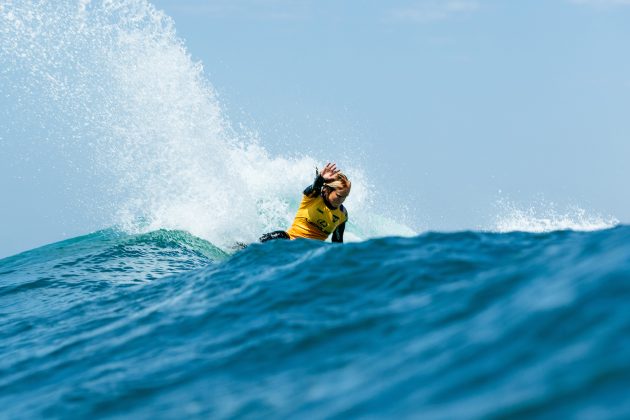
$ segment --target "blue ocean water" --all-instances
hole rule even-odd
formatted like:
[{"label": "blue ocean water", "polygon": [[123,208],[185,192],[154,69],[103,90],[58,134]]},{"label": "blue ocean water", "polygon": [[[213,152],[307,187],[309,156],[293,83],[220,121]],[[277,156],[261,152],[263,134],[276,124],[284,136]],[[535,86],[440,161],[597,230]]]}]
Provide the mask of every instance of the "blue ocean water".
[{"label": "blue ocean water", "polygon": [[161,230],[139,235],[102,231],[35,249],[0,261],[0,418],[114,417],[291,418],[401,417],[406,418],[621,418],[630,416],[630,311],[630,226],[591,232],[558,231],[546,233],[428,233],[411,238],[389,237],[339,245],[306,240],[254,244],[229,254],[185,232]]}]

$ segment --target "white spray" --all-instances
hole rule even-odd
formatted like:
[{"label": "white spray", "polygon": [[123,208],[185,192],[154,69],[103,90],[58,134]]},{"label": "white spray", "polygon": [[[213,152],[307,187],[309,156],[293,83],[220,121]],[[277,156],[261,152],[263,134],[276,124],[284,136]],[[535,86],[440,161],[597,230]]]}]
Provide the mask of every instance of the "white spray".
[{"label": "white spray", "polygon": [[[237,134],[224,117],[214,91],[204,76],[202,65],[193,61],[175,32],[173,20],[143,0],[120,0],[40,2],[24,0],[19,2],[0,2],[0,21],[2,81],[13,85],[12,92],[23,99],[25,112],[47,129],[47,141],[57,146],[82,176],[93,180],[92,198],[84,194],[75,200],[104,220],[128,230],[183,229],[225,248],[237,241],[250,242],[266,231],[288,227],[296,210],[301,191],[312,180],[315,166],[323,163],[312,157],[287,158],[270,156],[255,137]],[[374,236],[414,234],[412,229],[374,213],[370,200],[369,183],[360,168],[344,168],[354,183],[348,203],[352,222],[347,233],[350,239],[362,239]]]}]

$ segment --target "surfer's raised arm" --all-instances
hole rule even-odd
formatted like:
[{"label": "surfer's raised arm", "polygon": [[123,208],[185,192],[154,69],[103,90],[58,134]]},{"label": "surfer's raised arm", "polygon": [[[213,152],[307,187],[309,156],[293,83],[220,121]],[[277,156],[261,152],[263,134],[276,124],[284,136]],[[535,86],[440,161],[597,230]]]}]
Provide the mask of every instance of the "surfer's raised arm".
[{"label": "surfer's raised arm", "polygon": [[345,224],[348,219],[348,213],[343,204],[350,192],[351,183],[345,175],[338,169],[334,163],[327,163],[321,171],[316,170],[316,176],[314,182],[303,191],[304,195],[292,225],[287,231],[276,231],[265,234],[260,238],[261,242],[277,239],[289,239],[304,238],[320,240],[326,240],[332,232],[332,242],[343,242],[343,235],[345,228]]}]

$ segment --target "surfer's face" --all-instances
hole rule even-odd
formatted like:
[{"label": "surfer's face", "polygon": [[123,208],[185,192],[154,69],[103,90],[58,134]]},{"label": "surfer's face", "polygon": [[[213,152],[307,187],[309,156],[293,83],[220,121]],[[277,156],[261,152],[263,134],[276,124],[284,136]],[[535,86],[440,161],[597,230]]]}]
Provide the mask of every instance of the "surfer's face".
[{"label": "surfer's face", "polygon": [[349,193],[349,189],[337,189],[329,192],[328,196],[328,200],[332,206],[337,207],[338,207],[344,202],[347,197]]}]

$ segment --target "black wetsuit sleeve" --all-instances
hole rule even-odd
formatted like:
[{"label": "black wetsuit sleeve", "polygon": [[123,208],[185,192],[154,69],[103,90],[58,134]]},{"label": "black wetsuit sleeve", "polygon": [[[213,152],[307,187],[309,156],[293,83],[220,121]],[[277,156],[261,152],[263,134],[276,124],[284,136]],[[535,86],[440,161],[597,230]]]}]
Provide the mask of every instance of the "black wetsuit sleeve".
[{"label": "black wetsuit sleeve", "polygon": [[314,197],[320,194],[321,189],[324,183],[324,180],[322,176],[318,174],[315,179],[312,185],[309,185],[303,192],[303,194],[308,196],[310,197]]},{"label": "black wetsuit sleeve", "polygon": [[332,242],[339,243],[343,243],[343,236],[345,228],[345,222],[344,222],[336,228],[332,235]]},{"label": "black wetsuit sleeve", "polygon": [[332,242],[343,243],[343,237],[346,223],[348,219],[348,213],[345,207],[341,206],[343,207],[341,207],[346,217],[346,222],[343,223],[336,228],[332,235]]}]

